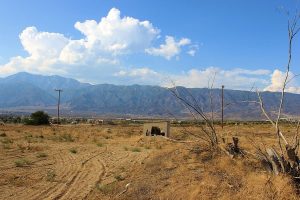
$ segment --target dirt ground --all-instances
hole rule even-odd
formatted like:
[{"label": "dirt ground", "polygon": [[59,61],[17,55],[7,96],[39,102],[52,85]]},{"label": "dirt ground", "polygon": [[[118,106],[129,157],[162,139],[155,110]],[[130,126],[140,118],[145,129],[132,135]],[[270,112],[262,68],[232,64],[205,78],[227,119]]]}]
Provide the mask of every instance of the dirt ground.
[{"label": "dirt ground", "polygon": [[[6,125],[0,127],[0,199],[20,199],[24,200],[35,199],[162,199],[300,199],[296,194],[294,185],[289,177],[279,176],[271,176],[253,156],[232,159],[224,153],[213,150],[204,142],[190,142],[196,140],[191,135],[182,133],[186,128],[195,133],[200,131],[195,127],[171,127],[172,139],[185,142],[175,142],[159,137],[146,137],[142,136],[143,127],[139,125],[94,125],[39,126],[39,127],[19,125]],[[276,139],[271,126],[267,125],[227,125],[223,131],[218,126],[218,132],[229,137],[238,135],[242,147],[251,154],[255,154],[255,149],[251,143],[252,140],[269,145],[276,145]],[[283,131],[291,137],[296,129],[291,126],[286,126]]]}]

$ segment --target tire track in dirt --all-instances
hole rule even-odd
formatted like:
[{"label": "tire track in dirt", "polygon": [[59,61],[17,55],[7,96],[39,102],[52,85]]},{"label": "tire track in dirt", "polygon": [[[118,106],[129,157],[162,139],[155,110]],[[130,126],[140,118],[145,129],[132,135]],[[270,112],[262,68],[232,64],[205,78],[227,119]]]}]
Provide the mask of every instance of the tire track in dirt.
[{"label": "tire track in dirt", "polygon": [[[27,187],[22,187],[21,191],[17,189],[16,193],[15,193],[7,198],[8,199],[12,198],[13,199],[20,199],[19,197],[23,197],[21,199],[42,199],[43,194],[45,194],[45,191],[49,191],[60,183],[58,182],[52,183],[54,182],[46,182],[45,184],[45,180],[44,176],[41,176],[41,178],[37,180],[35,180],[35,184],[29,188]],[[68,176],[68,171],[71,169],[67,167],[66,163],[70,163],[71,162],[66,162],[64,157],[61,156],[61,152],[59,153],[54,154],[53,159],[54,159],[54,163],[56,163],[55,168],[59,168],[61,173],[57,174],[58,176],[63,177]],[[40,171],[37,170],[30,173],[29,172],[30,175],[37,174],[41,175]],[[33,169],[34,171],[34,168],[30,168]],[[49,186],[50,183],[50,188]]]},{"label": "tire track in dirt", "polygon": [[94,156],[86,162],[83,164],[80,163],[82,168],[81,169],[72,179],[70,183],[69,183],[67,188],[66,186],[62,192],[58,195],[53,198],[54,199],[84,199],[94,188],[96,183],[100,181],[105,174],[106,172],[105,164],[98,158],[96,157],[99,157],[101,153],[95,156]]},{"label": "tire track in dirt", "polygon": [[[99,175],[98,179],[95,184],[96,186],[96,184],[100,184],[105,176],[106,176],[107,172],[107,170],[104,162],[98,158],[99,163],[101,163],[101,165],[102,169],[103,169],[101,174]],[[92,194],[95,194],[91,192],[93,192],[95,188],[93,188],[81,199],[85,200],[89,198],[90,199],[97,199],[94,197],[96,196]]]},{"label": "tire track in dirt", "polygon": [[36,194],[29,199],[44,199],[48,198],[52,195],[60,192],[61,189],[65,187],[72,178],[74,174],[76,174],[79,170],[78,166],[76,166],[74,161],[75,159],[74,157],[61,151],[61,152],[56,159],[57,163],[55,167],[55,172],[57,172],[56,177],[59,177],[60,180],[56,180],[53,185],[49,187],[49,185],[47,184],[43,185],[43,187],[38,194]]},{"label": "tire track in dirt", "polygon": [[[19,198],[16,196],[20,196],[23,198],[21,199],[29,197],[30,199],[30,194],[34,195],[35,193],[39,192],[40,188],[42,189],[43,176],[39,170],[39,168],[44,167],[46,167],[45,169],[49,169],[46,166],[55,165],[55,161],[47,159],[39,159],[33,162],[32,161],[32,165],[25,167],[19,168],[14,165],[12,161],[10,165],[10,166],[6,168],[3,171],[3,175],[13,174],[17,174],[15,173],[16,169],[20,175],[14,175],[12,181],[16,183],[9,183],[7,186],[11,188],[13,187],[15,188],[14,193],[1,195],[1,199],[14,199]],[[27,182],[33,182],[35,183],[32,187],[27,187]],[[25,180],[25,182],[23,183],[17,183],[20,179],[21,182]],[[45,163],[37,165],[35,164],[41,162],[45,162]],[[24,157],[24,155],[23,155],[19,157]],[[0,176],[2,176],[1,172]],[[36,177],[34,178],[31,177]]]}]

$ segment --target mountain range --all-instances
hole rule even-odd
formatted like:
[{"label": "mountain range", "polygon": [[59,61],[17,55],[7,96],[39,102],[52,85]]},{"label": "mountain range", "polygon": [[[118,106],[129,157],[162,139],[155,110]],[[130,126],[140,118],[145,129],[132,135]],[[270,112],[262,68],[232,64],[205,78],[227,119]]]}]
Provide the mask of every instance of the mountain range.
[{"label": "mountain range", "polygon": [[[0,79],[0,111],[5,112],[31,112],[42,109],[54,115],[56,111],[57,99],[57,93],[54,89],[62,89],[61,98],[62,115],[115,116],[132,116],[155,117],[188,117],[189,113],[177,98],[166,88],[157,86],[141,85],[132,85],[128,86],[120,85],[102,84],[94,85],[87,83],[82,83],[74,79],[57,76],[45,76],[22,72]],[[254,101],[258,101],[256,92],[233,90],[229,90],[224,90],[225,118],[230,119],[252,120],[263,119],[259,105]],[[193,88],[176,87],[179,94],[208,113],[211,111],[211,104],[217,118],[220,116],[221,98],[221,89]],[[285,116],[297,116],[300,112],[300,94],[295,94],[287,93],[285,97],[284,112]],[[278,107],[281,93],[271,92],[262,92],[262,96],[266,108],[271,114],[275,114]]]}]

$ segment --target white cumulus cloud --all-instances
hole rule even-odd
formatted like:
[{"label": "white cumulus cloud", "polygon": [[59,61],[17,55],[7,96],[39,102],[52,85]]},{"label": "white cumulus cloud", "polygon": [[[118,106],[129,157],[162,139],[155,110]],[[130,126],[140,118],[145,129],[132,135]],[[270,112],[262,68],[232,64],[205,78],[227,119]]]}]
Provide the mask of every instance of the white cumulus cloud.
[{"label": "white cumulus cloud", "polygon": [[114,74],[115,77],[124,82],[127,84],[141,84],[157,85],[161,85],[164,77],[162,74],[149,68],[150,67],[140,67],[138,68],[133,68],[124,70],[121,70]]},{"label": "white cumulus cloud", "polygon": [[19,36],[21,43],[26,51],[30,54],[29,55],[35,58],[43,57],[46,58],[57,58],[59,55],[62,49],[67,45],[69,41],[63,34],[55,33],[43,32],[39,32],[36,27],[27,27]]},{"label": "white cumulus cloud", "polygon": [[[166,36],[166,44],[162,44],[159,49],[153,48],[153,44],[157,41],[160,36],[160,30],[152,25],[150,21],[137,19],[132,17],[122,16],[120,10],[113,8],[103,17],[99,21],[93,20],[88,20],[81,22],[76,22],[73,27],[81,33],[82,37],[78,39],[74,39],[68,38],[60,33],[53,33],[39,30],[34,26],[28,27],[23,30],[19,36],[20,41],[28,56],[17,56],[10,58],[9,62],[0,66],[0,75],[4,76],[23,71],[45,74],[54,74],[65,75],[79,79],[90,80],[94,82],[103,77],[108,79],[118,72],[122,67],[126,67],[126,61],[123,60],[124,57],[140,53],[147,55],[161,55],[169,59],[180,54],[182,46],[191,45],[191,41],[187,38],[183,38],[177,41],[171,36]],[[132,75],[151,72],[144,69],[139,69],[131,72]]]},{"label": "white cumulus cloud", "polygon": [[[178,75],[174,75],[170,76],[173,82],[178,86],[182,86],[194,88],[203,88],[207,87],[214,81],[214,87],[220,87],[222,84],[231,89],[250,90],[254,83],[258,86],[264,86],[269,82],[265,78],[265,76],[270,74],[270,71],[266,70],[249,70],[237,68],[229,70],[225,70],[217,67],[210,67],[203,69],[192,69],[188,71]],[[168,83],[166,83],[166,86],[173,86]]]},{"label": "white cumulus cloud", "polygon": [[[286,75],[286,73],[276,69],[271,75],[271,82],[268,86],[264,88],[265,91],[280,92],[282,89]],[[286,87],[286,92],[296,93],[300,94],[300,87],[299,82],[298,84],[295,78],[294,80],[295,76],[291,71],[289,74],[288,81],[287,79],[288,83]]]},{"label": "white cumulus cloud", "polygon": [[168,87],[173,87],[174,85],[179,86],[183,86],[193,88],[205,88],[209,86],[212,82],[214,77],[214,87],[221,87],[221,85],[225,85],[226,88],[235,89],[246,90],[250,90],[253,85],[254,84],[262,89],[270,82],[265,78],[270,76],[271,71],[262,69],[254,70],[249,70],[237,68],[226,70],[216,67],[210,67],[202,69],[198,69],[194,68],[190,70],[182,72],[181,74],[176,74],[164,73],[152,70],[151,68],[145,67],[140,68],[136,68],[124,70],[121,70],[114,75],[125,82],[130,80],[129,84],[136,83],[134,84],[144,83],[163,86]]},{"label": "white cumulus cloud", "polygon": [[166,36],[165,40],[165,44],[162,44],[158,47],[160,48],[152,48],[146,49],[146,52],[151,55],[164,57],[168,60],[169,60],[173,57],[179,55],[181,51],[181,47],[191,44],[191,40],[187,38],[183,38],[178,41],[176,41],[174,37],[170,36]]},{"label": "white cumulus cloud", "polygon": [[147,67],[144,67],[140,68],[135,68],[128,70],[121,70],[113,75],[117,76],[123,76],[140,77],[144,77],[152,75],[158,75],[159,73]]}]

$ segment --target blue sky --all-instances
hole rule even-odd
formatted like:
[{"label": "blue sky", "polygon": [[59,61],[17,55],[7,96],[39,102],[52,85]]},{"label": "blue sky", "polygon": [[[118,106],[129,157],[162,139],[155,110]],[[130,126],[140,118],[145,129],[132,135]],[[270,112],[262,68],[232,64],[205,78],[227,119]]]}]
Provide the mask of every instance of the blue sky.
[{"label": "blue sky", "polygon": [[[20,1],[14,0],[1,0],[0,5],[0,23],[1,27],[0,36],[0,76],[6,76],[21,71],[42,74],[56,74],[94,83],[136,84],[168,85],[172,80],[178,85],[190,87],[205,87],[215,75],[215,87],[225,84],[227,88],[238,89],[250,89],[254,83],[258,88],[275,91],[279,89],[287,59],[287,17],[282,11],[282,6],[287,10],[293,10],[300,6],[299,1],[293,0],[195,0],[154,0],[150,1],[142,0],[88,0],[84,1],[50,0],[39,1],[35,0]],[[300,74],[299,39],[296,39],[294,49],[294,57],[292,68],[293,74]],[[291,84],[291,92],[300,92],[298,81],[296,78]]]}]

